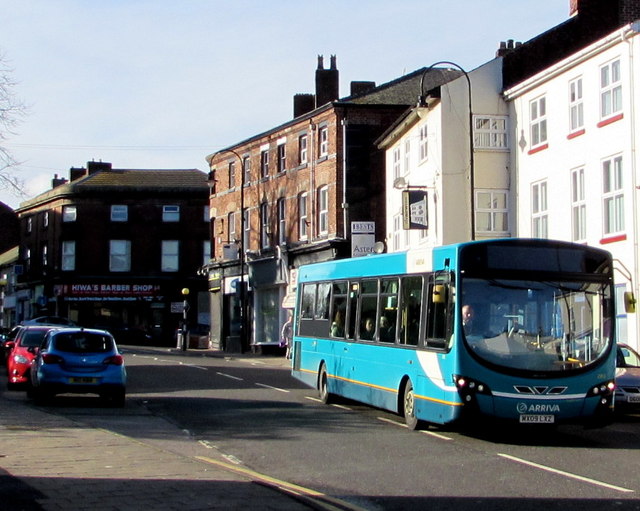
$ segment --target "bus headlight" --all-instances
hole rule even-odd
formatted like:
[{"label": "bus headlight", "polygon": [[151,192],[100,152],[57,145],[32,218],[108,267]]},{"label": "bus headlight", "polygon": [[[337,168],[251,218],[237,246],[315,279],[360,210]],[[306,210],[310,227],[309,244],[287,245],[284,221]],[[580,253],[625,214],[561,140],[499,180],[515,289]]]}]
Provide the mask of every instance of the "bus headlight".
[{"label": "bus headlight", "polygon": [[454,382],[459,394],[461,397],[464,403],[469,403],[475,400],[475,396],[479,394],[486,395],[490,395],[492,394],[489,386],[482,382],[475,379],[459,375],[454,375]]},{"label": "bus headlight", "polygon": [[603,382],[591,387],[587,393],[587,397],[592,397],[599,396],[602,398],[606,398],[610,396],[614,393],[615,389],[615,382],[612,380]]}]

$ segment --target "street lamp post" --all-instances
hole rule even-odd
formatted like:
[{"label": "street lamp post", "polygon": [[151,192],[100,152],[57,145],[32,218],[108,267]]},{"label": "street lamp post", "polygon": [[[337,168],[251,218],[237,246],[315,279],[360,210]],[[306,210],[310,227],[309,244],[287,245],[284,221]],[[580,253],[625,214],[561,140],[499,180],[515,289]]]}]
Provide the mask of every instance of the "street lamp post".
[{"label": "street lamp post", "polygon": [[190,292],[188,288],[183,288],[181,291],[184,300],[183,303],[183,314],[182,337],[182,345],[181,347],[182,351],[186,351],[188,342],[188,322],[187,324],[189,306],[187,298]]},{"label": "street lamp post", "polygon": [[227,153],[233,154],[239,160],[239,170],[241,175],[240,196],[240,227],[239,250],[239,263],[240,307],[240,345],[242,350],[246,349],[248,339],[247,335],[248,331],[246,326],[247,306],[247,299],[245,281],[245,253],[246,249],[244,240],[245,232],[245,171],[242,158],[235,150],[229,149],[223,149],[214,153],[208,158],[210,166],[215,157],[220,154]]},{"label": "street lamp post", "polygon": [[475,181],[474,158],[473,124],[472,101],[472,92],[471,81],[468,73],[459,65],[450,61],[438,61],[427,68],[423,73],[421,78],[420,87],[419,106],[425,106],[424,80],[427,73],[432,70],[435,66],[442,65],[450,65],[460,70],[464,75],[466,79],[468,87],[469,136],[470,172],[469,180],[470,184],[470,220],[471,232],[470,234],[471,240],[475,240]]}]

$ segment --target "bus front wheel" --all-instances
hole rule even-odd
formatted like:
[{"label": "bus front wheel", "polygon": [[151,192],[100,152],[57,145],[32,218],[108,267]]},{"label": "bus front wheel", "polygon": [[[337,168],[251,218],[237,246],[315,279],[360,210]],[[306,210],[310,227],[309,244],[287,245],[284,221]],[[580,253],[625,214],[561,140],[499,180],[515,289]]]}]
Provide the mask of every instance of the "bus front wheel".
[{"label": "bus front wheel", "polygon": [[404,389],[403,406],[403,413],[406,425],[408,429],[413,430],[417,430],[419,422],[415,414],[415,397],[412,383],[409,379],[406,384]]},{"label": "bus front wheel", "polygon": [[319,396],[321,401],[325,404],[330,404],[332,397],[328,390],[328,377],[325,364],[323,364],[320,370],[319,378],[318,382]]}]

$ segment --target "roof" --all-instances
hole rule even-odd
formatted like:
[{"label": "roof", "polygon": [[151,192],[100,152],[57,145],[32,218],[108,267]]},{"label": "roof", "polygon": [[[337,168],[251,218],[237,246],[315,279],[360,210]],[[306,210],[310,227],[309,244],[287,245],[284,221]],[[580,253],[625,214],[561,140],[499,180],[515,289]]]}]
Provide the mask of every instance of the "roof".
[{"label": "roof", "polygon": [[155,192],[208,192],[207,174],[197,169],[112,169],[93,173],[75,180],[58,186],[25,202],[21,203],[18,211],[62,196],[99,192],[138,192],[142,191]]},{"label": "roof", "polygon": [[237,143],[210,154],[205,158],[209,163],[216,156],[232,149],[263,138],[268,135],[279,131],[291,125],[298,123],[336,106],[349,107],[383,106],[402,107],[407,107],[417,104],[418,98],[421,94],[420,86],[424,74],[424,82],[423,87],[425,92],[440,86],[460,76],[462,72],[454,69],[446,68],[435,68],[423,67],[411,73],[375,87],[360,94],[349,96],[321,106],[309,112],[259,134],[250,137]]}]

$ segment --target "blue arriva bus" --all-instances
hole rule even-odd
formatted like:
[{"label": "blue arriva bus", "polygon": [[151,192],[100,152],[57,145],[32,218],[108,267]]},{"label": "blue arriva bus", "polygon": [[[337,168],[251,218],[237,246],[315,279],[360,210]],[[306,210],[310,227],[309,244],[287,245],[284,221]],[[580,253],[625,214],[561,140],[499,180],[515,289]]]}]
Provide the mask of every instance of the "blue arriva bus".
[{"label": "blue arriva bus", "polygon": [[557,424],[567,422],[606,424],[612,417],[615,367],[613,265],[609,251],[565,242],[536,239],[498,239],[457,244],[425,250],[367,256],[308,265],[299,269],[295,315],[292,369],[293,376],[315,388],[325,403],[335,394],[401,414],[410,430],[420,423],[445,424],[465,419],[501,419],[530,424]]}]

